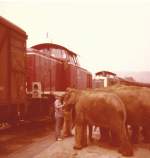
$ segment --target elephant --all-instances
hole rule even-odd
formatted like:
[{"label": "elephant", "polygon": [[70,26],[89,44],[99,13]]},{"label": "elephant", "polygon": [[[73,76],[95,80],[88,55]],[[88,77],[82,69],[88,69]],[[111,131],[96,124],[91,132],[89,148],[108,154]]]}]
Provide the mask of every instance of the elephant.
[{"label": "elephant", "polygon": [[118,86],[113,86],[106,88],[95,89],[94,91],[102,92],[100,91],[108,92],[112,92],[119,96],[120,98],[123,102],[125,106],[127,114],[127,119],[126,124],[131,126],[130,127],[132,132],[131,133],[131,141],[134,143],[138,143],[139,135],[140,131],[139,130],[141,126],[142,128],[142,133],[144,137],[144,142],[150,143],[150,126],[149,128],[150,120],[150,88],[143,87],[131,86],[120,85]]},{"label": "elephant", "polygon": [[74,148],[77,149],[81,149],[85,146],[87,146],[87,125],[94,125],[102,127],[107,128],[114,132],[117,137],[119,141],[119,152],[123,154],[121,155],[128,156],[132,156],[133,154],[133,150],[128,138],[128,137],[125,124],[126,122],[126,111],[125,106],[121,99],[116,95],[113,93],[103,92],[85,91],[75,90],[69,89],[66,93],[64,97],[64,108],[71,109],[75,109],[76,116],[75,119],[75,143]]},{"label": "elephant", "polygon": [[[129,86],[127,87],[122,87],[118,88],[118,94],[125,104],[126,105],[127,113],[127,122],[130,126],[131,124],[132,132],[132,138],[133,142],[137,142],[139,133],[139,128],[141,127],[143,128],[143,132],[142,133],[144,137],[144,141],[150,143],[150,126],[149,128],[150,122],[150,88],[143,87]],[[126,93],[126,98],[122,97],[124,96],[124,93]]]}]

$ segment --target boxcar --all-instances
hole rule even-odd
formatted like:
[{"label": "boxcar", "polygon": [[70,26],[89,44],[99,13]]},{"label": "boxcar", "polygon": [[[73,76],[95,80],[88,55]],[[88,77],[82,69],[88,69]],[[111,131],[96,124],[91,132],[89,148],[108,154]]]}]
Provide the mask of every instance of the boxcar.
[{"label": "boxcar", "polygon": [[26,32],[17,26],[0,16],[0,122],[5,122],[3,121],[11,122],[16,121],[17,118],[18,120],[18,114],[20,114],[21,109],[25,102],[25,71],[26,45],[26,41],[27,37]]}]

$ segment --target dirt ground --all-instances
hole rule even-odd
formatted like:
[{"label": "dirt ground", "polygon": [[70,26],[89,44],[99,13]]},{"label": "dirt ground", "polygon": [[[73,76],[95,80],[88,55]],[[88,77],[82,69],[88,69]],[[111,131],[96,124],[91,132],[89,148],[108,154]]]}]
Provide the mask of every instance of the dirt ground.
[{"label": "dirt ground", "polygon": [[[22,128],[5,131],[0,133],[0,143],[1,141],[0,150],[0,157],[5,158],[126,158],[117,152],[117,148],[111,146],[111,145],[106,144],[102,144],[98,141],[99,135],[99,131],[93,132],[93,136],[96,140],[91,144],[89,143],[87,147],[81,150],[75,150],[73,149],[74,141],[74,136],[65,139],[61,141],[55,141],[55,135],[53,129],[52,131],[46,125],[40,124],[42,125],[34,126],[22,127]],[[134,156],[130,157],[132,158],[150,158],[150,144],[145,144],[141,143],[137,145],[132,146],[134,147]],[[74,135],[74,130],[73,133]]]},{"label": "dirt ground", "polygon": [[[123,156],[119,153],[118,154],[117,148],[115,148],[107,144],[100,144],[98,140],[95,140],[94,143],[90,144],[85,148],[84,148],[81,150],[74,150],[73,147],[74,141],[74,137],[69,137],[71,138],[67,138],[61,141],[58,141],[49,146],[49,147],[37,155],[32,158],[125,158],[127,157]],[[134,156],[129,157],[132,158],[150,158],[150,144],[141,144],[143,143],[136,145],[133,146],[134,150]],[[97,138],[97,133],[94,133],[94,137]]]},{"label": "dirt ground", "polygon": [[[125,156],[122,156],[119,152],[118,154],[117,149],[113,148],[108,147],[110,146],[104,145],[100,146],[95,144],[92,144],[85,148],[81,150],[74,150],[73,148],[74,138],[72,137],[73,138],[69,138],[62,140],[64,141],[58,141],[54,143],[46,149],[34,157],[35,158],[125,158]],[[133,158],[150,158],[150,145],[144,146],[144,145],[140,147],[134,146],[134,156],[130,157]]]}]

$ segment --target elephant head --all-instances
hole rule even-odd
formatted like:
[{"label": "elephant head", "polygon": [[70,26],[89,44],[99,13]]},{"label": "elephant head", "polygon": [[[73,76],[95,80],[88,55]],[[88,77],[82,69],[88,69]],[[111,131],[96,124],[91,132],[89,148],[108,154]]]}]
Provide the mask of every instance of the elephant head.
[{"label": "elephant head", "polygon": [[63,103],[64,101],[64,109],[69,110],[69,109],[73,109],[78,99],[79,95],[80,92],[78,90],[70,88],[67,88],[66,92],[64,96]]}]

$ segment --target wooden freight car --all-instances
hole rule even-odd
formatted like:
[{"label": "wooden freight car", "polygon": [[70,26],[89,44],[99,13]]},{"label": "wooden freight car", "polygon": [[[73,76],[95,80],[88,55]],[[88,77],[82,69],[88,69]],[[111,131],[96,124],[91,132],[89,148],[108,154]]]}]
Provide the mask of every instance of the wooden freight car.
[{"label": "wooden freight car", "polygon": [[26,41],[27,37],[26,32],[17,26],[0,16],[0,122],[5,122],[3,121],[10,122],[15,122],[22,109],[25,102],[25,73],[26,45]]}]

